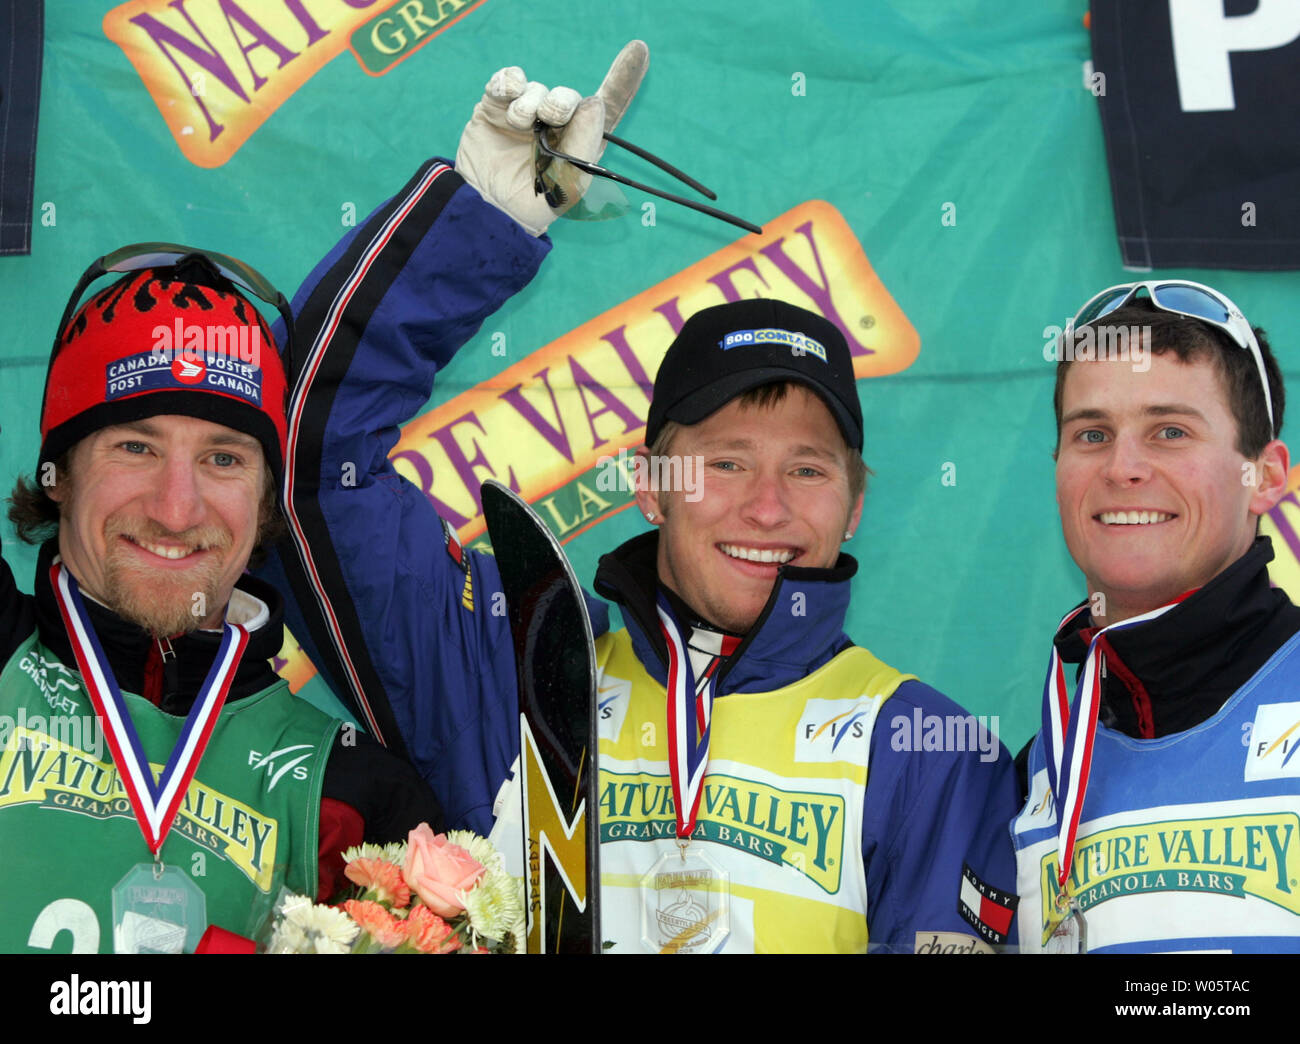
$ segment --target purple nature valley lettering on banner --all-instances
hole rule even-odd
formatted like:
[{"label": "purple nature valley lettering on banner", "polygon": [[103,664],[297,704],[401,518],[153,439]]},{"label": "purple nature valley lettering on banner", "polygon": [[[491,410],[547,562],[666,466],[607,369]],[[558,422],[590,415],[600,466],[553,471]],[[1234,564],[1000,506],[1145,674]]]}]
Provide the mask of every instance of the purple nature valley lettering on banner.
[{"label": "purple nature valley lettering on banner", "polygon": [[[764,236],[747,235],[586,322],[407,424],[391,456],[398,469],[420,489],[467,546],[485,533],[478,488],[486,477],[498,478],[535,506],[563,543],[630,505],[629,485],[617,474],[642,436],[654,372],[685,317],[705,307],[747,296],[775,296],[818,311],[846,333],[858,378],[881,376],[907,369],[920,353],[920,337],[872,267],[851,227],[836,208],[821,200],[809,200],[764,223]],[[315,670],[300,650],[285,648],[280,672],[296,689]]]},{"label": "purple nature valley lettering on banner", "polygon": [[368,75],[382,75],[486,0],[316,0],[270,0],[253,4],[231,0],[132,0],[105,13],[102,30],[129,58],[185,157],[200,167],[216,167],[226,162],[273,113],[325,64],[349,47]]}]

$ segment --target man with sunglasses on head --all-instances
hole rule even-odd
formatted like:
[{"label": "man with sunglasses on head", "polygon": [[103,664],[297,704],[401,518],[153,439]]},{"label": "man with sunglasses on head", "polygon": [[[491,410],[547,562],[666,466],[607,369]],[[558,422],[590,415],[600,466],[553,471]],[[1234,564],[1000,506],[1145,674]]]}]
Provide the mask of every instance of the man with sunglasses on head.
[{"label": "man with sunglasses on head", "polygon": [[1064,618],[1055,636],[1044,694],[1043,728],[1028,749],[1028,800],[1012,825],[1018,860],[1021,950],[1129,952],[1210,950],[1250,952],[1300,949],[1300,906],[1295,878],[1300,849],[1300,759],[1291,757],[1300,736],[1300,610],[1269,582],[1270,540],[1258,534],[1258,520],[1284,496],[1291,462],[1280,439],[1285,389],[1266,339],[1224,295],[1197,283],[1164,279],[1110,288],[1087,303],[1063,336],[1055,390],[1057,498],[1066,545],[1087,583],[1087,598]]},{"label": "man with sunglasses on head", "polygon": [[[178,952],[192,950],[209,924],[240,937],[258,931],[282,887],[327,900],[342,882],[341,849],[366,841],[400,840],[421,821],[441,819],[433,793],[405,762],[291,694],[270,665],[283,640],[281,599],[271,587],[244,574],[250,561],[280,530],[275,491],[284,467],[286,380],[275,337],[251,300],[259,293],[288,308],[261,277],[232,258],[165,244],[143,244],[102,258],[89,268],[72,295],[56,336],[41,415],[41,450],[34,481],[19,478],[8,513],[22,539],[41,544],[33,596],[19,593],[7,562],[0,567],[0,834],[4,887],[0,892],[0,952]],[[119,277],[81,304],[83,290],[108,273]]]},{"label": "man with sunglasses on head", "polygon": [[[1010,929],[1012,860],[1004,829],[1016,802],[1010,760],[995,737],[943,696],[854,646],[842,629],[856,563],[840,550],[860,519],[865,481],[862,417],[847,343],[833,322],[784,302],[748,299],[702,310],[684,321],[656,377],[641,455],[702,462],[702,495],[643,485],[636,504],[652,528],[601,559],[594,587],[621,607],[625,629],[609,634],[605,606],[591,602],[601,681],[602,934],[616,952],[862,951],[870,944],[923,952],[984,952]],[[529,83],[517,67],[495,74],[463,137],[455,169],[433,162],[318,267],[297,305],[305,355],[291,413],[291,457],[285,495],[293,546],[280,557],[304,611],[305,643],[386,743],[404,749],[434,786],[451,820],[485,831],[496,822],[501,845],[520,846],[516,786],[505,785],[519,750],[515,663],[495,559],[460,549],[452,524],[387,459],[403,424],[428,397],[435,376],[490,313],[531,278],[551,244],[540,236],[557,216],[540,188],[533,139],[536,119],[558,128],[560,152],[594,159],[642,80],[645,47],[626,48],[593,98]],[[682,873],[729,877],[730,917],[699,918],[698,896],[670,886]],[[962,729],[967,746],[924,743],[920,721]],[[690,723],[671,744],[668,717],[680,711]],[[914,741],[899,742],[899,719],[918,729]]]}]

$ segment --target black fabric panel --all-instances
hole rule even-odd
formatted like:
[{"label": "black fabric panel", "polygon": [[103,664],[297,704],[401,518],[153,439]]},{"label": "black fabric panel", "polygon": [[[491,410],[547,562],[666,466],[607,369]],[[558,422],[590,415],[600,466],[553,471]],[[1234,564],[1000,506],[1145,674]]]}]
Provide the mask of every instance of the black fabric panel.
[{"label": "black fabric panel", "polygon": [[[1105,77],[1098,100],[1109,164],[1116,224],[1124,265],[1135,268],[1184,266],[1259,270],[1300,268],[1300,39],[1270,49],[1232,52],[1229,58],[1234,109],[1183,111],[1169,3],[1095,0],[1090,6],[1094,73]],[[1208,68],[1183,69],[1184,79],[1205,84],[1215,81]],[[1254,17],[1255,4],[1228,3],[1228,16]],[[1253,204],[1253,224],[1243,220],[1243,206]]]},{"label": "black fabric panel", "polygon": [[0,0],[0,255],[30,255],[34,178],[43,45],[43,0]]},{"label": "black fabric panel", "polygon": [[374,844],[403,839],[423,821],[439,834],[446,828],[445,817],[432,789],[409,762],[397,756],[363,732],[346,734],[341,729],[336,735],[325,772],[321,796],[343,801],[360,813],[365,823],[365,840]]}]

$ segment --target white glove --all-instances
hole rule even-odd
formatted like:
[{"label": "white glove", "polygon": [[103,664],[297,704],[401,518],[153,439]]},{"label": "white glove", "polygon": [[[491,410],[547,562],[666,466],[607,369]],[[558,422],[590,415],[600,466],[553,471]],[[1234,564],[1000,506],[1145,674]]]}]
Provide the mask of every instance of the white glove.
[{"label": "white glove", "polygon": [[614,130],[643,80],[649,61],[647,44],[634,39],[619,52],[596,94],[584,99],[572,88],[560,87],[548,90],[543,84],[529,81],[518,66],[506,67],[493,74],[462,135],[456,158],[456,170],[489,202],[511,216],[533,235],[541,235],[555,218],[578,202],[590,182],[590,174],[579,177],[579,190],[555,210],[535,190],[535,120],[560,129],[557,150],[594,163],[604,151],[603,132]]}]

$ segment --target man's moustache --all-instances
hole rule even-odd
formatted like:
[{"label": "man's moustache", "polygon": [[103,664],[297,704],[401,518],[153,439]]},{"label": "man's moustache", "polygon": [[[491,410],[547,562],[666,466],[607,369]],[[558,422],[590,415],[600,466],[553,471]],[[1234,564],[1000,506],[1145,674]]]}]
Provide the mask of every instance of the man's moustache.
[{"label": "man's moustache", "polygon": [[144,524],[111,520],[106,526],[106,535],[110,541],[119,536],[124,536],[135,543],[178,544],[194,549],[213,550],[227,550],[231,542],[229,533],[215,527],[203,526],[176,532],[155,524]]}]

